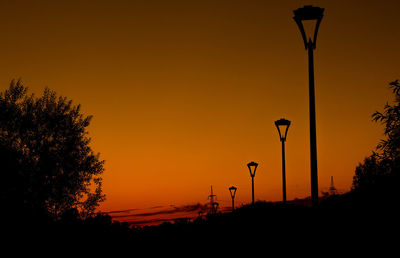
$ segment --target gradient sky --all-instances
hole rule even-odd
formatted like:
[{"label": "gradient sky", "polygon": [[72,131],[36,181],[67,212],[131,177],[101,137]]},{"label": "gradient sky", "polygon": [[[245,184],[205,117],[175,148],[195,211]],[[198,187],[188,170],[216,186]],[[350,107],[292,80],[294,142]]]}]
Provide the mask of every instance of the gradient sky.
[{"label": "gradient sky", "polygon": [[243,1],[122,1],[118,0],[100,1],[14,1],[0,0],[0,90],[6,89],[13,78],[20,78],[32,92],[40,94],[46,86],[82,105],[83,113],[95,116],[89,129],[93,148],[105,160],[104,189],[108,199],[100,206],[100,211],[110,211],[159,207],[185,207],[196,203],[205,204],[212,184],[221,206],[230,206],[229,186],[238,186],[236,205],[251,202],[251,182],[246,164],[253,160],[259,163],[255,179],[255,197],[260,200],[281,201],[281,147],[274,121],[283,117],[292,121],[286,145],[287,187],[288,200],[310,196],[307,55],[298,29],[292,18],[294,9],[310,4],[325,8],[325,15],[320,27],[315,55],[315,74],[319,187],[326,192],[332,175],[339,191],[344,192],[350,189],[356,165],[369,155],[383,135],[381,126],[371,121],[371,114],[393,98],[387,84],[400,77],[400,20],[398,15],[400,0],[365,1],[345,0],[319,1]]}]

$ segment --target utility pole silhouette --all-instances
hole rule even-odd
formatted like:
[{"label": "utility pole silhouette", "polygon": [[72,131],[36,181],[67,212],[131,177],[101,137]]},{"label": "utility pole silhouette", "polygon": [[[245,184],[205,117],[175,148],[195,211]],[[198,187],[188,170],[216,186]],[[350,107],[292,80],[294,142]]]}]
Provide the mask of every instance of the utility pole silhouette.
[{"label": "utility pole silhouette", "polygon": [[337,190],[334,185],[333,176],[331,176],[331,186],[329,188],[329,194],[331,195],[335,195],[337,194]]},{"label": "utility pole silhouette", "polygon": [[215,202],[215,199],[213,199],[217,196],[214,194],[213,193],[213,189],[211,184],[211,193],[208,197],[210,200],[210,214],[215,214],[217,211],[219,204],[220,203]]}]

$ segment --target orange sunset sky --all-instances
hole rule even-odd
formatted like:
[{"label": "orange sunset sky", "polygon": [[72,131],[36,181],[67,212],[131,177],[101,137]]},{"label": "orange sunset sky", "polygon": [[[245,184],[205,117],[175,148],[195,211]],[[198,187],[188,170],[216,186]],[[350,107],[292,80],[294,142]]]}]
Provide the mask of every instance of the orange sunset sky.
[{"label": "orange sunset sky", "polygon": [[294,9],[310,4],[325,8],[325,14],[319,30],[315,60],[316,103],[319,191],[327,191],[332,175],[339,193],[350,190],[355,168],[375,147],[382,135],[382,126],[371,121],[372,112],[383,109],[384,104],[393,98],[387,86],[389,82],[400,78],[400,17],[400,0],[365,1],[347,0],[305,1],[286,0],[200,1],[133,1],[109,0],[83,1],[14,1],[0,0],[0,88],[5,90],[13,78],[21,78],[30,91],[39,94],[47,87],[81,104],[84,114],[94,116],[89,130],[92,140],[91,147],[106,161],[102,187],[108,198],[98,209],[104,211],[180,206],[206,203],[212,184],[220,206],[230,207],[231,201],[228,189],[231,185],[237,186],[236,206],[251,202],[251,181],[246,164],[252,160],[259,163],[255,179],[255,200],[278,201],[282,199],[281,164],[281,147],[274,121],[283,117],[292,121],[286,144],[287,199],[302,198],[310,195],[308,88],[307,54],[298,29],[292,18]]}]

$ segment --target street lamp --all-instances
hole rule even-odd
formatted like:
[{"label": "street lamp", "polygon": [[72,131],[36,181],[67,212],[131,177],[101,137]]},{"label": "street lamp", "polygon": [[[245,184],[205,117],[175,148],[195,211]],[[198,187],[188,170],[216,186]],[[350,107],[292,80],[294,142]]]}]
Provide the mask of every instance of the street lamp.
[{"label": "street lamp", "polygon": [[[314,77],[313,51],[316,47],[316,43],[318,30],[323,16],[324,8],[314,7],[310,5],[307,5],[302,8],[294,10],[294,16],[293,18],[297,24],[299,28],[304,42],[305,48],[308,52],[309,74],[309,102],[310,124],[310,142],[311,176],[311,192],[312,206],[317,208],[318,202],[318,186],[317,163],[316,136],[315,100]],[[306,35],[303,23],[311,22],[315,22],[314,30],[310,35]]]},{"label": "street lamp", "polygon": [[229,189],[232,200],[232,213],[234,210],[234,200],[237,189],[235,186],[231,186]]},{"label": "street lamp", "polygon": [[249,169],[251,178],[252,178],[252,203],[254,206],[254,178],[256,170],[258,166],[258,164],[252,161],[253,162],[248,163],[247,165]]},{"label": "street lamp", "polygon": [[203,211],[199,211],[198,214],[199,218],[201,218],[203,216],[204,212]]},{"label": "street lamp", "polygon": [[[285,164],[285,143],[287,135],[288,130],[291,123],[292,122],[283,118],[276,121],[275,120],[275,124],[277,128],[282,146],[282,182],[283,200],[283,204],[286,204],[286,183]],[[281,130],[282,127],[282,132]]]},{"label": "street lamp", "polygon": [[219,204],[218,202],[213,202],[212,205],[213,214],[216,214],[218,210]]}]

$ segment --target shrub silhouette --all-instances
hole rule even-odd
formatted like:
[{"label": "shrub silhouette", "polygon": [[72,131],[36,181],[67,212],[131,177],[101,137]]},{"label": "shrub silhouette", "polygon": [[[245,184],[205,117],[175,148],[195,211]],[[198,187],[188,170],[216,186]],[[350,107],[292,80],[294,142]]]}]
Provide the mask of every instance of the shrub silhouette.
[{"label": "shrub silhouette", "polygon": [[387,138],[380,141],[376,148],[377,151],[373,153],[357,166],[353,180],[353,185],[352,190],[362,196],[381,204],[386,205],[396,201],[398,194],[396,190],[400,182],[399,178],[400,168],[400,84],[398,80],[390,82],[389,86],[393,91],[395,99],[393,105],[386,104],[382,113],[377,111],[372,116],[373,120],[381,123],[384,127],[384,134]]}]

